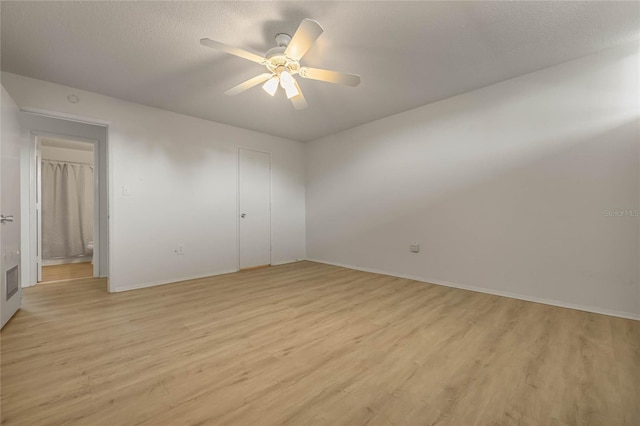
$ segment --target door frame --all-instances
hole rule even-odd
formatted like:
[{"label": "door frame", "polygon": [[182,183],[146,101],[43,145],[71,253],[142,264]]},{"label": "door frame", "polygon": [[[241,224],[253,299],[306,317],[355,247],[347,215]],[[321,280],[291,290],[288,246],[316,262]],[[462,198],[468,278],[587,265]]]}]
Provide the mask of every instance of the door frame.
[{"label": "door frame", "polygon": [[31,254],[35,257],[36,265],[36,273],[35,282],[36,284],[42,281],[42,240],[41,236],[42,232],[42,183],[41,179],[42,175],[42,147],[40,137],[36,136],[35,139],[35,161],[34,165],[36,186],[35,191],[35,213],[36,227],[35,231],[36,235],[35,253]]},{"label": "door frame", "polygon": [[[20,118],[24,136],[28,141],[23,152],[23,175],[26,187],[21,188],[30,195],[23,204],[22,217],[24,222],[22,242],[23,276],[23,287],[37,285],[37,266],[36,253],[38,241],[35,197],[37,189],[36,158],[37,141],[40,137],[47,136],[94,143],[94,277],[108,277],[110,268],[109,261],[109,217],[110,209],[108,173],[108,124],[81,120],[60,114],[21,109]],[[109,292],[113,290],[109,281]]]},{"label": "door frame", "polygon": [[269,248],[269,265],[272,265],[273,227],[273,214],[272,210],[273,202],[273,193],[272,152],[251,147],[242,146],[238,146],[236,152],[236,233],[236,242],[237,248],[236,252],[237,256],[237,271],[240,270],[241,255],[240,234],[240,181],[240,154],[241,150],[245,150],[257,152],[269,155],[269,236]]},{"label": "door frame", "polygon": [[83,138],[38,131],[32,131],[33,141],[35,145],[35,154],[36,162],[34,163],[35,177],[35,195],[34,199],[36,210],[31,212],[36,215],[35,219],[36,223],[35,232],[35,245],[36,249],[32,254],[31,258],[36,260],[36,280],[34,286],[41,281],[42,273],[42,260],[41,256],[42,248],[42,169],[41,165],[42,161],[42,146],[41,139],[48,137],[80,142],[93,145],[93,218],[92,222],[94,247],[93,266],[93,277],[100,277],[101,269],[100,243],[102,236],[100,230],[100,180],[100,155],[98,147],[99,140]]}]

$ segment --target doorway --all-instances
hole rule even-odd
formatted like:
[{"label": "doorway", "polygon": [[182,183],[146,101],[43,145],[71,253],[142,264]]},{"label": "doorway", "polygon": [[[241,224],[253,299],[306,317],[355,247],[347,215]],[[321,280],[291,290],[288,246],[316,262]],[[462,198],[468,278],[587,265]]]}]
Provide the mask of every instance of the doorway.
[{"label": "doorway", "polygon": [[72,279],[94,277],[93,259],[95,226],[94,219],[95,189],[98,185],[94,171],[94,143],[56,137],[36,136],[37,183],[36,203],[37,227],[37,282],[48,282]]},{"label": "doorway", "polygon": [[[109,258],[108,236],[109,220],[107,166],[107,126],[54,116],[39,112],[21,111],[20,123],[25,136],[30,142],[23,158],[22,190],[30,195],[25,199],[22,217],[25,224],[21,246],[23,262],[23,287],[34,286],[43,279],[42,267],[65,265],[72,271],[57,271],[59,279],[75,278],[79,275],[86,276],[88,269],[91,277],[107,277]],[[52,204],[49,209],[57,209],[57,219],[47,216],[47,194],[43,187],[54,183],[62,198]],[[73,157],[52,156],[51,151],[76,151]],[[61,189],[65,179],[74,181],[75,189]],[[80,263],[85,268],[81,271],[75,265]]]},{"label": "doorway", "polygon": [[239,269],[243,270],[269,266],[271,262],[271,154],[249,149],[239,148],[238,182],[239,216]]}]

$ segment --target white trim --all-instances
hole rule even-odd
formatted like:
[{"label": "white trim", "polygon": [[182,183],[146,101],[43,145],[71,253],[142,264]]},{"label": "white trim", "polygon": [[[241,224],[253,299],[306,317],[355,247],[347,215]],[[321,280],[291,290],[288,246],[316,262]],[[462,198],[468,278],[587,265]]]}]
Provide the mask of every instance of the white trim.
[{"label": "white trim", "polygon": [[391,273],[376,269],[350,265],[310,258],[308,258],[309,261],[347,268],[361,271],[402,278],[408,279],[420,282],[444,286],[493,295],[549,305],[594,313],[635,320],[640,320],[640,314],[581,305],[549,299],[535,297],[521,294],[489,289],[473,286],[464,285],[438,280],[428,280],[424,278],[412,275],[404,274]]},{"label": "white trim", "polygon": [[172,284],[177,284],[186,281],[218,276],[238,272],[238,271],[234,269],[230,269],[217,272],[178,278],[175,278],[168,280],[153,281],[141,283],[118,287],[113,288],[113,292],[123,292],[127,291],[140,289],[157,286]]},{"label": "white trim", "polygon": [[[35,149],[36,161],[38,153],[40,153],[40,162],[44,161],[41,156],[41,143],[40,139],[43,137],[58,137],[76,141],[92,145],[93,157],[93,186],[94,194],[92,228],[93,226],[94,254],[89,258],[93,260],[93,277],[105,277],[100,272],[103,268],[101,265],[101,259],[100,250],[102,246],[100,242],[102,238],[107,238],[101,234],[101,213],[104,214],[100,206],[101,200],[100,195],[102,162],[100,156],[100,140],[75,136],[70,136],[44,131],[35,131],[31,130],[32,137],[35,141]],[[42,275],[41,269],[44,264],[44,259],[40,259],[38,264],[37,254],[41,255],[42,245],[41,235],[42,223],[42,206],[41,202],[35,202],[34,207],[40,207],[38,216],[36,220],[35,243],[37,247],[37,252],[31,260],[36,262],[36,281],[31,285],[36,285],[40,282]],[[36,174],[35,179],[36,182],[35,187],[36,196],[34,200],[37,201],[38,195],[42,197],[41,191],[42,181],[40,164],[35,164],[35,170]]]},{"label": "white trim", "polygon": [[[114,292],[122,292],[163,285],[176,284],[186,281],[211,277],[213,277],[240,272],[236,269],[229,269],[216,272],[210,274],[198,275],[188,277],[176,278],[169,280],[165,280],[148,282],[121,287],[116,287]],[[293,260],[283,261],[272,264],[271,266],[276,266],[304,261],[306,259],[295,259]]]},{"label": "white trim", "polygon": [[107,127],[112,124],[110,121],[101,120],[89,117],[59,112],[40,108],[28,107],[19,108],[21,111],[43,116],[54,118],[59,118],[71,121],[100,126]]},{"label": "white trim", "polygon": [[294,263],[303,261],[306,259],[290,259],[292,260],[287,260],[275,262],[270,265],[272,266],[276,266]]},{"label": "white trim", "polygon": [[42,144],[41,139],[36,133],[35,140],[35,180],[36,184],[35,189],[35,204],[36,210],[35,214],[36,226],[36,251],[35,255],[36,265],[36,278],[34,284],[42,281],[42,269],[43,265],[42,250],[42,161]]},{"label": "white trim", "polygon": [[240,269],[240,206],[240,147],[237,147],[236,152],[236,216],[236,259],[237,271],[241,270]]}]

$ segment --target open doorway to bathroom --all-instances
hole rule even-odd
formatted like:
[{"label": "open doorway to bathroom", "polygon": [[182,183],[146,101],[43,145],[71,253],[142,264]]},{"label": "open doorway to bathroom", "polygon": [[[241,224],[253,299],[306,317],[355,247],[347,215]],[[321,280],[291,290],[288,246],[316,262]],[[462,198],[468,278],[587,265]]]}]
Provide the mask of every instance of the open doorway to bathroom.
[{"label": "open doorway to bathroom", "polygon": [[[61,263],[61,267],[52,269],[70,269],[74,272],[61,272],[66,275],[58,279],[69,279],[77,273],[84,275],[75,264],[82,263],[85,271],[89,269],[89,276],[96,278],[108,278],[109,268],[109,237],[108,142],[108,126],[93,119],[73,116],[58,116],[62,113],[24,109],[18,114],[24,137],[30,140],[24,147],[21,168],[21,192],[29,196],[22,199],[23,207],[21,215],[23,222],[21,247],[23,287],[30,287],[42,281],[42,269],[46,257],[48,266],[57,266],[50,263]],[[58,217],[49,228],[57,232],[75,235],[75,242],[50,243],[74,248],[69,251],[47,252],[47,216],[42,220],[42,212],[48,208],[43,205],[48,194],[41,194],[44,185],[51,184],[43,167],[43,139],[45,146],[73,151],[84,151],[72,157],[51,157],[52,148],[45,148],[46,160],[68,163],[66,170],[74,179],[82,171],[84,182],[78,182],[80,189],[88,192],[93,187],[93,204],[87,203],[89,198],[85,195],[86,210],[81,210],[77,200],[75,209],[67,205],[59,206]],[[80,217],[84,218],[83,228],[74,231],[69,228],[73,222],[77,226]],[[112,284],[108,279],[103,279],[106,289],[113,292]],[[72,201],[67,193],[59,202],[68,204]],[[58,165],[56,174],[66,168]],[[73,167],[76,163],[83,164],[84,168]],[[90,172],[94,178],[87,177]]]},{"label": "open doorway to bathroom", "polygon": [[62,137],[39,136],[36,140],[37,146],[37,188],[36,203],[38,227],[38,282],[50,282],[94,276],[93,258],[94,246],[94,195],[97,184],[94,172],[94,143],[66,139]]}]

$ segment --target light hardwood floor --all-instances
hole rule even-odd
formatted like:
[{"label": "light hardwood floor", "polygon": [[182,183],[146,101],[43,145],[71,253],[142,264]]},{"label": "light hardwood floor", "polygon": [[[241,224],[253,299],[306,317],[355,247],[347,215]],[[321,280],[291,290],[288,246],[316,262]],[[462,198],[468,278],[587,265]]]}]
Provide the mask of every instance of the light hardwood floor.
[{"label": "light hardwood floor", "polygon": [[93,265],[89,262],[83,262],[79,263],[75,263],[44,266],[42,268],[42,282],[47,282],[65,280],[80,278],[86,278],[93,277]]},{"label": "light hardwood floor", "polygon": [[292,264],[116,294],[106,294],[104,279],[78,280],[26,289],[23,307],[1,333],[2,423],[10,425],[274,425],[604,425],[640,425],[640,322],[504,298],[309,262]]}]

